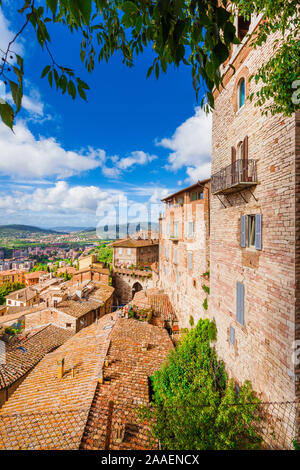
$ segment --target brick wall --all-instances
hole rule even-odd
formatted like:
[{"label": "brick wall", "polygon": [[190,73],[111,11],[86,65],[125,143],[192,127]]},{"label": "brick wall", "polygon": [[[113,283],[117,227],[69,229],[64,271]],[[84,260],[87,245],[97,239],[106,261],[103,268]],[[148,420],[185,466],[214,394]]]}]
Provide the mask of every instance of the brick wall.
[{"label": "brick wall", "polygon": [[[255,198],[247,190],[226,196],[219,195],[226,209],[216,195],[212,196],[211,213],[211,248],[210,252],[211,274],[211,293],[210,316],[216,320],[218,331],[217,351],[226,363],[229,373],[239,382],[250,379],[255,390],[270,400],[293,400],[295,396],[295,378],[292,357],[295,330],[299,332],[299,307],[295,289],[300,273],[298,266],[295,274],[296,253],[300,254],[298,237],[295,251],[295,220],[299,221],[299,181],[300,171],[295,168],[295,116],[286,118],[279,115],[272,117],[261,116],[260,110],[248,101],[240,110],[236,111],[235,101],[237,80],[234,76],[226,82],[226,88],[217,94],[213,122],[212,175],[231,163],[231,148],[248,136],[248,158],[257,160],[258,185],[252,190]],[[262,251],[240,247],[241,215],[262,213]],[[246,44],[237,61],[237,75],[243,69],[253,75],[261,64],[272,55],[275,36],[271,36],[263,48],[251,51]],[[245,327],[241,326],[236,319],[236,281],[243,282],[245,290]],[[231,325],[235,330],[235,345],[229,342],[229,329]],[[258,89],[252,81],[249,93]],[[296,186],[297,190],[297,207],[295,202]],[[298,309],[297,325],[295,305]],[[299,151],[299,126],[297,139]]]},{"label": "brick wall", "polygon": [[[202,305],[205,298],[209,298],[201,286],[205,285],[209,286],[209,280],[202,275],[208,270],[209,246],[209,201],[210,185],[206,183],[204,191],[204,199],[191,202],[188,190],[184,195],[184,203],[181,205],[176,204],[170,207],[166,207],[165,217],[161,220],[160,257],[159,269],[160,271],[160,280],[159,287],[163,288],[169,297],[179,322],[180,327],[190,327],[190,318],[192,315],[195,325],[200,318],[207,316],[208,311],[205,311]],[[168,233],[169,227],[172,236],[174,222],[178,223],[178,239],[171,239]],[[187,223],[194,221],[194,237],[188,237],[187,232]],[[192,264],[189,268],[188,253],[192,253]]]}]

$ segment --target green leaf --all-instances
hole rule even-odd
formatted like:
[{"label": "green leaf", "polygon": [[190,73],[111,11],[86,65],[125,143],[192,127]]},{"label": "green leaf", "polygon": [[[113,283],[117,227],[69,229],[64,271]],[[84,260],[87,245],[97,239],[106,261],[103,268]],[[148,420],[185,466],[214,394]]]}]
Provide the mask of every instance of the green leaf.
[{"label": "green leaf", "polygon": [[14,82],[10,80],[9,81],[9,82],[13,99],[16,106],[16,112],[20,112],[19,111],[21,107],[22,95],[22,87],[20,87]]},{"label": "green leaf", "polygon": [[60,81],[60,87],[62,91],[63,95],[66,91],[68,82],[67,79],[67,77],[63,74],[62,76],[61,74]]},{"label": "green leaf", "polygon": [[86,25],[89,25],[90,23],[91,14],[92,8],[92,1],[90,0],[77,0],[78,6],[81,13],[84,19]]},{"label": "green leaf", "polygon": [[132,1],[127,1],[121,6],[121,10],[126,14],[128,14],[137,13],[138,9],[135,3],[131,2]]},{"label": "green leaf", "polygon": [[48,64],[43,70],[41,76],[41,78],[43,78],[47,75],[51,68],[50,64],[49,66]]},{"label": "green leaf", "polygon": [[87,98],[84,90],[79,86],[77,87],[78,91],[78,92],[80,96],[80,97],[86,101],[87,101]]},{"label": "green leaf", "polygon": [[57,10],[58,0],[46,0],[47,5],[50,9],[53,15],[54,17],[55,15]]},{"label": "green leaf", "polygon": [[72,80],[71,79],[68,83],[68,88],[67,86],[68,92],[74,100],[76,96],[76,88]]},{"label": "green leaf", "polygon": [[14,111],[12,107],[6,102],[4,103],[0,103],[0,115],[3,122],[6,125],[12,130],[13,129],[14,115]]},{"label": "green leaf", "polygon": [[52,70],[51,70],[48,75],[48,80],[50,87],[52,87],[53,79],[53,75]]}]

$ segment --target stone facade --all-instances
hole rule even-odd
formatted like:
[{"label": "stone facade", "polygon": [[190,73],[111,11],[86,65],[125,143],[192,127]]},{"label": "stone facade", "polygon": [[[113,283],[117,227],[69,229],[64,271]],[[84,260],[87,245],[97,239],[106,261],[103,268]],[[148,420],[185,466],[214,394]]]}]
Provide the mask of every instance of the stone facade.
[{"label": "stone facade", "polygon": [[[238,87],[241,78],[255,74],[259,66],[272,55],[276,35],[271,35],[263,48],[251,49],[247,41],[236,49],[232,59],[237,74],[233,75],[229,68],[224,80],[225,88],[215,94],[215,109],[213,115],[212,182],[210,256],[211,272],[211,292],[210,317],[216,321],[218,331],[217,352],[224,360],[229,373],[237,383],[250,380],[254,389],[265,399],[272,401],[295,400],[297,379],[293,357],[294,340],[299,339],[299,295],[296,290],[299,285],[300,274],[298,258],[300,253],[299,242],[299,115],[287,118],[280,115],[266,117],[247,98],[242,108],[238,106]],[[251,184],[255,181],[248,173],[242,178],[252,185],[247,188],[215,194],[214,185],[214,175],[232,163],[232,154],[239,159],[239,145],[244,145],[241,155],[246,161],[255,160],[257,169],[257,185]],[[252,80],[245,90],[245,96],[260,89]],[[253,246],[250,232],[255,214],[255,242]],[[298,154],[296,159],[296,138],[298,143]]]},{"label": "stone facade", "polygon": [[154,240],[138,240],[129,239],[125,240],[117,241],[113,244],[113,263],[114,267],[118,267],[143,266],[149,266],[153,263],[158,261],[158,254],[159,250],[158,245],[158,241]]},{"label": "stone facade", "polygon": [[203,308],[203,301],[209,297],[202,286],[209,286],[209,281],[205,274],[208,270],[209,262],[209,237],[210,223],[209,218],[210,180],[205,180],[187,188],[165,199],[166,207],[165,215],[160,219],[160,241],[159,286],[167,292],[174,308],[180,327],[189,327],[194,320],[195,325],[199,319],[206,316],[208,311]]},{"label": "stone facade", "polygon": [[131,270],[123,268],[115,268],[113,275],[113,284],[115,288],[115,301],[117,305],[121,305],[126,304],[132,300],[136,292],[154,287],[156,285],[153,280],[152,275],[153,273],[150,271]]}]

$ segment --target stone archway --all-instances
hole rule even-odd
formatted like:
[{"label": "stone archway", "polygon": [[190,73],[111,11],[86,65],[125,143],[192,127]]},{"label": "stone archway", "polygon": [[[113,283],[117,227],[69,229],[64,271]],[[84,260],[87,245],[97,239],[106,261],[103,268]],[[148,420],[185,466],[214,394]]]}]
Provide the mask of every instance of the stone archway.
[{"label": "stone archway", "polygon": [[132,299],[133,299],[135,294],[140,291],[143,290],[143,286],[139,282],[135,282],[132,287]]}]

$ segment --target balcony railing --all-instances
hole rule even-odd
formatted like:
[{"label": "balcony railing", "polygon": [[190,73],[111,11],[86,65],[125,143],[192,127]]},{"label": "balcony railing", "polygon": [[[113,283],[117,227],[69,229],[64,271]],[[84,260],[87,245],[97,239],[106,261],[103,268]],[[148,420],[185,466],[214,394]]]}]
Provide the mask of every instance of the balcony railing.
[{"label": "balcony railing", "polygon": [[256,160],[246,160],[240,159],[229,165],[218,172],[211,177],[211,185],[213,194],[223,194],[235,192],[240,190],[257,184],[257,179]]}]

